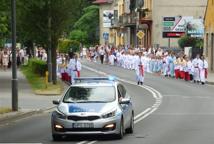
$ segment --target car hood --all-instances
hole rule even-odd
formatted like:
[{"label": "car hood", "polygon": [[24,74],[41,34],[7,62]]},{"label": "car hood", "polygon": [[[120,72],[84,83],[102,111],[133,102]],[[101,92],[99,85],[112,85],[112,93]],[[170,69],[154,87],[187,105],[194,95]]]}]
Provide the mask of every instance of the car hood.
[{"label": "car hood", "polygon": [[103,113],[108,112],[114,109],[112,108],[115,108],[115,103],[113,102],[111,103],[79,103],[63,104],[59,105],[58,109],[66,114],[77,113],[85,113],[83,112],[92,113]]}]

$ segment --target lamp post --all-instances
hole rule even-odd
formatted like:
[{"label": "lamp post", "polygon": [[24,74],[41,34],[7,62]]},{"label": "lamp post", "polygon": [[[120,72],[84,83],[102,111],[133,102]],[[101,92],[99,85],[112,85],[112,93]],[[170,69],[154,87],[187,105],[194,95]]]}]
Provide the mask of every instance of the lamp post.
[{"label": "lamp post", "polygon": [[12,28],[12,110],[14,111],[18,111],[18,88],[17,71],[17,67],[16,62],[17,64],[16,53],[16,0],[11,0],[11,7],[12,11],[11,16],[12,20],[11,18]]}]

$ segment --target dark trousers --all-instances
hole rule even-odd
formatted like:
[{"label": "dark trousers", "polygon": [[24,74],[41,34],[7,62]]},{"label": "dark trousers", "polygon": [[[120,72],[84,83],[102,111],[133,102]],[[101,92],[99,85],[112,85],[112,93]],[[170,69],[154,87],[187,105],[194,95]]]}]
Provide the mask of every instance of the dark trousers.
[{"label": "dark trousers", "polygon": [[101,64],[103,64],[104,56],[105,55],[100,55]]}]

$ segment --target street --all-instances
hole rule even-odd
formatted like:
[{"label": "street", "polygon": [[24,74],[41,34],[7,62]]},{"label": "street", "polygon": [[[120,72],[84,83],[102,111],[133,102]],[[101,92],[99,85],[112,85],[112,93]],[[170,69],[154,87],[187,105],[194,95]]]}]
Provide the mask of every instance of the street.
[{"label": "street", "polygon": [[[98,72],[104,72],[108,74],[114,75],[122,81],[133,100],[135,112],[135,129],[134,134],[128,134],[121,140],[113,140],[110,138],[95,136],[88,137],[84,136],[74,137],[66,139],[59,143],[77,143],[81,144],[90,143],[106,143],[131,144],[198,144],[210,144],[214,143],[213,135],[214,131],[214,127],[213,123],[214,119],[214,114],[213,109],[214,109],[213,86],[207,85],[204,86],[182,81],[176,81],[173,79],[157,76],[150,74],[146,74],[145,79],[145,85],[141,87],[136,85],[135,78],[135,72],[107,65],[103,65],[86,61],[81,62],[87,66],[81,71],[81,76],[101,76]],[[53,142],[51,137],[50,116],[50,111],[49,111],[39,114],[0,126],[0,143],[58,143],[60,142]],[[96,69],[96,72],[91,71],[87,69]]]}]

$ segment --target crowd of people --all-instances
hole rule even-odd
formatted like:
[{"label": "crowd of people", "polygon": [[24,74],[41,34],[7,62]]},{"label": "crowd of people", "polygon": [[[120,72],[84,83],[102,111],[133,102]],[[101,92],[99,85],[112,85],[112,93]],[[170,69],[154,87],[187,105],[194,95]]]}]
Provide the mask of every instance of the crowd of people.
[{"label": "crowd of people", "polygon": [[59,54],[58,52],[57,57],[57,73],[58,77],[59,77],[64,81],[66,81],[72,84],[75,83],[75,79],[76,77],[80,77],[81,65],[81,63],[79,59],[77,54],[70,52],[72,53],[66,54]]},{"label": "crowd of people", "polygon": [[[0,67],[4,69],[5,71],[9,68],[11,67],[12,59],[12,53],[10,48],[2,48],[4,49],[0,49]],[[26,56],[26,51],[23,49],[17,49],[16,56],[17,63],[17,67],[18,67],[23,64],[25,63],[27,57]]]},{"label": "crowd of people", "polygon": [[[192,81],[190,82],[205,84],[208,74],[207,70],[208,68],[208,64],[203,55],[201,57],[199,54],[194,58],[190,58],[182,52],[176,53],[172,51],[165,51],[160,48],[156,49],[152,48],[147,49],[143,48],[138,48],[118,47],[118,48],[106,46],[98,46],[94,47],[91,47],[87,49],[84,47],[80,53],[80,58],[86,58],[91,61],[97,62],[98,60],[102,64],[108,64],[113,66],[117,66],[122,68],[131,70],[135,70],[136,74],[137,84],[144,84],[144,77],[146,73],[154,73],[158,75],[162,75],[166,77],[169,77],[177,79],[182,79],[186,81]],[[67,81],[74,83],[75,77],[80,77],[81,65],[80,61],[75,53],[69,54],[61,54],[57,53],[57,72],[58,76]],[[12,58],[11,49],[9,48],[5,48],[0,50],[0,67],[6,70],[11,67]],[[17,49],[17,56],[16,54],[18,68],[22,64],[24,64],[27,60],[26,51],[23,49]],[[47,61],[47,54],[45,50],[41,48],[36,48],[36,57],[37,57],[44,61]]]},{"label": "crowd of people", "polygon": [[182,79],[186,81],[189,81],[197,83],[205,84],[208,73],[207,71],[208,67],[208,64],[203,55],[198,54],[195,58],[191,58],[185,55],[182,51],[177,53],[170,51],[165,51],[160,48],[156,49],[152,48],[147,49],[143,48],[137,48],[119,47],[118,48],[106,46],[95,46],[97,47],[92,47],[87,50],[86,55],[88,60],[96,62],[100,59],[101,64],[105,63],[111,65],[122,67],[122,68],[136,71],[137,79],[137,84],[143,84],[145,72],[150,73],[154,73],[158,75],[164,75],[165,77],[169,77],[177,79]]}]

